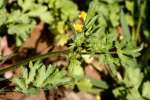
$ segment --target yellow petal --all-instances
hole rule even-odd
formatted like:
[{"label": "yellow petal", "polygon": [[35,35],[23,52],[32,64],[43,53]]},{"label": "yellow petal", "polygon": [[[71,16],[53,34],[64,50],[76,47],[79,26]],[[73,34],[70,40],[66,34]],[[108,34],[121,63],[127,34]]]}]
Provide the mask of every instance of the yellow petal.
[{"label": "yellow petal", "polygon": [[96,100],[101,100],[101,98],[98,94],[96,97]]},{"label": "yellow petal", "polygon": [[74,27],[75,31],[78,32],[82,32],[83,26],[82,24],[76,23],[75,22]]},{"label": "yellow petal", "polygon": [[88,14],[84,11],[81,11],[79,16],[81,19],[82,17],[84,21],[85,19],[87,15]]}]

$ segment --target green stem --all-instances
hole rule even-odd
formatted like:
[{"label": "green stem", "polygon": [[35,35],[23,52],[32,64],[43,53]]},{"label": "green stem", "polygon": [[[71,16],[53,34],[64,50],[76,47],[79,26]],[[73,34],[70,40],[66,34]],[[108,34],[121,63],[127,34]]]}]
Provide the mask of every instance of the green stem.
[{"label": "green stem", "polygon": [[[71,51],[67,50],[65,51],[59,51],[53,52],[49,52],[46,54],[35,56],[22,61],[17,63],[13,65],[2,68],[0,68],[0,74],[2,74],[8,71],[13,70],[17,68],[30,62],[31,61],[36,61],[36,60],[48,58],[50,56],[54,56],[63,54],[61,55],[66,55]],[[117,52],[106,52],[108,53],[102,52],[98,52],[96,53],[95,54],[95,55],[106,54],[114,54]],[[90,52],[81,52],[81,54],[93,54]]]},{"label": "green stem", "polygon": [[22,61],[17,63],[18,64],[16,64],[2,68],[0,68],[0,74],[2,74],[8,71],[13,70],[21,66],[22,65],[24,65],[31,61],[35,61],[40,59],[49,58],[47,57],[57,55],[64,54],[65,55],[69,52],[67,51],[57,51],[55,52],[50,52],[46,54],[35,56]]},{"label": "green stem", "polygon": [[[2,56],[0,59],[0,64],[2,64],[9,59],[12,59],[10,58],[14,57],[18,55],[17,53],[9,55],[6,56]],[[0,56],[1,56],[1,55],[0,54]]]},{"label": "green stem", "polygon": [[146,5],[147,0],[144,0],[144,3],[141,8],[140,15],[138,21],[137,29],[136,32],[135,41],[138,42],[136,41],[140,40],[140,32],[143,19],[144,15],[145,15],[145,11]]}]

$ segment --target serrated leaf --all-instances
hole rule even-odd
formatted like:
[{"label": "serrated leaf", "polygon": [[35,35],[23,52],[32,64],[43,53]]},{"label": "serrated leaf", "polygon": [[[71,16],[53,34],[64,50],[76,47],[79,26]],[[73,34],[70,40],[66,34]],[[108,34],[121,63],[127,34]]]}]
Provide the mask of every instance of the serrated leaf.
[{"label": "serrated leaf", "polygon": [[55,66],[49,65],[46,71],[46,77],[45,75],[46,79],[52,74],[53,74],[53,73],[55,70]]},{"label": "serrated leaf", "polygon": [[29,36],[29,35],[33,29],[33,28],[35,24],[33,21],[32,23],[28,24],[19,24],[13,25],[15,24],[9,24],[8,27],[8,33],[12,35],[16,35],[16,42],[17,46],[20,46]]},{"label": "serrated leaf", "polygon": [[23,13],[19,10],[15,10],[11,12],[8,16],[7,24],[8,23],[12,23],[10,24],[15,23],[17,24],[22,23],[27,24],[31,22],[31,18],[30,20],[29,17],[24,13]]},{"label": "serrated leaf", "polygon": [[42,14],[41,15],[40,17],[41,21],[42,21],[46,23],[51,24],[52,20],[53,22],[53,17],[51,13],[50,12],[46,12]]},{"label": "serrated leaf", "polygon": [[21,78],[13,78],[13,82],[19,87],[23,90],[26,90],[27,89],[25,83],[25,81]]},{"label": "serrated leaf", "polygon": [[135,67],[133,68],[137,67],[137,62],[135,58],[129,57],[122,54],[118,53],[118,55],[121,61],[121,64],[125,67]]},{"label": "serrated leaf", "polygon": [[19,6],[21,6],[23,8],[23,12],[24,12],[32,8],[34,4],[34,0],[18,0],[17,2]]},{"label": "serrated leaf", "polygon": [[127,94],[127,100],[144,100],[141,96],[138,90],[134,88],[132,89],[131,89],[129,94]]},{"label": "serrated leaf", "polygon": [[[36,62],[33,66],[33,63],[31,62],[29,63],[29,67],[30,67],[30,72],[29,72],[29,75],[27,80],[27,84],[29,84],[29,83],[33,82],[34,79],[35,79],[37,71],[41,67],[42,64],[39,64],[39,62]],[[39,64],[39,65],[38,65]]]},{"label": "serrated leaf", "polygon": [[[126,68],[126,70],[124,82],[130,87],[132,87],[138,89],[143,79],[143,74],[140,70],[139,68],[135,68],[131,66],[131,67]],[[134,76],[134,77],[133,78],[133,76]]]},{"label": "serrated leaf", "polygon": [[47,6],[39,5],[35,5],[34,8],[33,8],[26,14],[29,16],[34,17],[38,17],[42,15],[40,14],[43,14],[48,11],[46,10],[48,9]]},{"label": "serrated leaf", "polygon": [[53,74],[49,76],[47,80],[45,81],[44,85],[50,87],[48,88],[53,87],[57,87],[57,86],[65,84],[70,81],[70,78],[66,77],[66,72],[62,70],[63,71],[59,71],[57,68],[54,73],[53,71]]},{"label": "serrated leaf", "polygon": [[42,65],[38,70],[36,78],[34,84],[36,87],[42,87],[44,82],[46,78],[46,69],[45,65]]},{"label": "serrated leaf", "polygon": [[28,84],[28,79],[29,75],[28,77],[29,73],[28,75],[28,69],[26,68],[24,68],[23,72],[23,76],[22,76],[25,80],[25,84]]},{"label": "serrated leaf", "polygon": [[16,91],[24,93],[28,95],[32,95],[37,93],[41,89],[49,89],[56,88],[58,86],[66,84],[70,82],[72,80],[65,74],[67,74],[65,70],[63,70],[59,71],[59,69],[53,66],[49,65],[49,66],[46,70],[46,66],[42,63],[40,62],[42,61],[37,61],[33,64],[31,61],[29,65],[29,70],[27,70],[27,68],[22,67],[23,69],[23,75],[20,75],[22,76],[15,78],[17,77],[13,78],[13,81],[16,85]]}]

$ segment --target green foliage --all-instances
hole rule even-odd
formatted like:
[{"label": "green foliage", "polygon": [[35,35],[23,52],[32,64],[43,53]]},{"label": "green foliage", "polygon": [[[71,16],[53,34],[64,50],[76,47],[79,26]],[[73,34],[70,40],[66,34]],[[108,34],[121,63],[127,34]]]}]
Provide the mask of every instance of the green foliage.
[{"label": "green foliage", "polygon": [[[94,0],[90,2],[88,13],[84,23],[83,21],[83,28],[82,32],[74,34],[68,50],[65,54],[67,55],[69,64],[65,68],[67,69],[60,69],[60,70],[53,65],[46,66],[42,63],[38,61],[34,63],[30,62],[28,67],[23,66],[22,70],[23,74],[21,76],[13,78],[13,81],[16,85],[16,91],[22,92],[28,94],[35,94],[42,89],[51,89],[63,85],[73,88],[76,86],[81,91],[96,93],[103,91],[105,92],[106,89],[111,90],[115,97],[122,100],[139,100],[150,99],[149,91],[150,84],[149,73],[148,62],[150,58],[149,53],[149,46],[145,51],[141,58],[141,51],[144,47],[140,39],[140,33],[149,34],[149,31],[145,29],[144,25],[142,30],[141,26],[144,22],[143,21],[146,17],[144,12],[145,12],[146,1],[138,0],[127,0],[123,1],[115,0]],[[16,39],[17,45],[21,45],[23,41],[25,41],[37,23],[37,18],[48,25],[50,31],[56,35],[55,40],[57,41],[56,45],[64,45],[67,41],[69,39],[69,35],[64,33],[71,27],[68,21],[70,22],[74,20],[78,14],[77,6],[70,0],[17,0],[11,8],[9,13],[5,7],[7,3],[2,0],[0,3],[0,27],[6,25],[8,29],[8,34],[16,34]],[[84,66],[83,66],[87,59],[84,57],[83,56],[87,55],[96,59],[98,63],[104,65],[105,69],[108,73],[110,77],[114,80],[113,83],[108,86],[107,81],[99,80],[95,80],[90,78],[86,76],[84,70]],[[138,11],[135,13],[136,7],[139,7]],[[121,32],[118,32],[118,28],[121,28]]]},{"label": "green foliage", "polygon": [[70,76],[74,77],[75,78],[79,77],[80,78],[84,76],[83,68],[81,66],[81,62],[77,60],[77,57],[76,59],[73,55],[70,59],[70,63],[68,67],[68,69]]},{"label": "green foliage", "polygon": [[7,19],[6,15],[7,17],[7,15],[5,7],[5,0],[1,0],[0,3],[0,36],[2,32],[2,28],[5,23]]},{"label": "green foliage", "polygon": [[23,14],[20,10],[15,10],[17,11],[13,11],[7,18],[7,21],[8,33],[14,35],[12,34],[16,34],[16,45],[19,46],[24,42],[22,41],[24,41],[28,38],[34,27],[36,23],[35,21],[30,19],[29,16]]},{"label": "green foliage", "polygon": [[[123,40],[118,40],[118,37],[117,32],[114,26],[106,22],[110,22],[111,22],[111,18],[108,18],[104,19],[105,17],[102,19],[101,13],[102,15],[108,17],[111,13],[108,14],[108,13],[97,10],[99,9],[94,9],[94,7],[97,8],[101,7],[102,4],[96,1],[92,3],[89,9],[88,15],[86,20],[85,23],[84,33],[77,34],[77,35],[74,40],[74,44],[71,45],[79,49],[80,46],[80,52],[85,51],[87,51],[91,53],[91,54],[102,53],[104,54],[100,55],[99,54],[100,62],[101,62],[109,66],[112,71],[114,75],[112,76],[117,76],[117,68],[119,68],[119,66],[128,67],[136,67],[137,65],[137,63],[135,57],[139,56],[139,51],[140,51],[142,47],[138,48],[135,44],[134,41],[131,40],[131,35],[129,32],[127,24],[124,22],[126,22],[122,11],[121,12],[121,21],[117,20],[114,20],[116,24],[117,25],[121,22],[121,24],[123,28]],[[106,23],[105,24],[101,23],[101,21],[105,21]],[[117,2],[114,2],[115,4],[118,5]],[[114,55],[118,56],[119,57],[114,57]]]},{"label": "green foliage", "polygon": [[76,85],[80,91],[84,91],[94,93],[98,94],[96,93],[98,93],[104,89],[107,89],[108,87],[106,83],[104,81],[100,80],[95,80],[91,78],[87,78],[84,73],[83,67],[81,66],[81,62],[76,58],[78,57],[71,53],[68,55],[70,56],[69,60],[70,62],[68,66],[68,75],[72,78],[72,82],[69,84],[67,84],[71,86],[70,87],[72,86],[72,88]]},{"label": "green foliage", "polygon": [[[38,22],[37,23],[37,19],[40,19],[40,21],[45,23],[48,24],[48,25],[50,32],[56,35],[55,41],[57,45],[63,45],[67,42],[68,38],[68,35],[66,35],[66,31],[67,31],[69,27],[68,25],[68,21],[70,22],[77,17],[78,13],[78,9],[75,3],[74,3],[70,0],[61,0],[63,1],[57,0],[42,0],[44,1],[38,0],[19,0],[12,2],[11,6],[8,2],[5,2],[5,0],[1,0],[0,3],[0,27],[4,26],[8,27],[4,30],[8,31],[8,33],[15,36],[17,46],[21,46],[22,43],[29,37],[35,26]],[[10,6],[10,11],[6,10],[5,4]],[[61,38],[59,37],[62,36],[62,34],[66,36]]]},{"label": "green foliage", "polygon": [[91,92],[92,90],[92,85],[90,80],[89,79],[85,79],[80,81],[77,83],[77,85],[79,89],[80,90],[88,92]]},{"label": "green foliage", "polygon": [[142,74],[139,68],[129,67],[130,68],[126,68],[126,72],[124,77],[123,82],[125,85],[126,86],[119,87],[113,90],[113,91],[115,95],[115,96],[119,97],[123,99],[131,100],[135,99],[137,100],[141,100],[145,99],[141,97],[143,96],[140,94],[139,88],[142,82],[144,76],[143,73]]},{"label": "green foliage", "polygon": [[142,96],[148,99],[150,99],[149,89],[150,87],[150,82],[148,81],[146,81],[146,83],[145,81],[143,85]]},{"label": "green foliage", "polygon": [[[84,51],[89,53],[89,55],[94,57],[93,54],[98,54],[97,57],[99,57],[99,62],[108,66],[111,71],[111,76],[116,80],[117,84],[118,84],[122,83],[121,87],[117,87],[117,88],[113,90],[116,97],[123,98],[121,99],[136,100],[134,99],[142,100],[143,98],[140,92],[139,93],[139,89],[142,83],[143,78],[143,74],[140,69],[137,61],[136,58],[140,56],[140,51],[142,50],[143,46],[139,47],[136,46],[136,41],[132,40],[132,35],[129,30],[127,22],[125,18],[125,14],[124,14],[123,10],[118,10],[120,9],[118,5],[119,2],[115,1],[112,3],[107,2],[103,4],[104,3],[96,1],[91,3],[86,21],[85,20],[84,32],[76,36],[74,40],[74,44],[72,44],[72,47],[80,53]],[[117,33],[116,28],[120,23],[123,30],[123,31],[122,35],[123,39],[118,39],[119,35]],[[121,76],[121,80],[118,76],[119,72],[118,71],[119,68],[123,68],[125,72],[121,74],[125,75]],[[116,13],[114,14],[119,16],[111,19],[111,10],[111,6],[115,4],[113,11],[112,9],[112,13]],[[106,10],[105,6],[108,7]],[[110,3],[110,9],[109,9],[109,5]],[[99,8],[102,7],[101,9]]]},{"label": "green foliage", "polygon": [[16,91],[18,91],[29,95],[36,94],[40,91],[38,90],[45,89],[52,89],[65,84],[69,82],[70,82],[70,78],[65,74],[67,74],[66,71],[63,70],[59,71],[59,69],[54,66],[50,65],[47,66],[47,67],[42,63],[39,61],[35,62],[34,65],[31,61],[28,67],[22,67],[23,74],[22,75],[18,77],[14,77],[13,80],[13,81],[16,85]]},{"label": "green foliage", "polygon": [[[15,91],[21,92],[27,94],[27,95],[31,95],[38,94],[41,89],[45,89],[44,90],[56,88],[63,85],[70,88],[74,88],[74,87],[76,84],[80,91],[92,92],[93,93],[98,93],[98,92],[108,88],[107,84],[105,82],[88,78],[85,77],[83,73],[84,73],[82,68],[77,60],[73,58],[70,62],[68,72],[70,74],[67,74],[67,71],[62,69],[63,70],[59,70],[56,66],[50,65],[46,66],[42,63],[39,61],[34,62],[36,63],[30,62],[29,65],[27,67],[23,66],[21,67],[22,69],[22,73],[20,76],[12,78],[13,83],[17,84],[16,85],[16,87]],[[98,88],[93,88],[96,87]]]}]

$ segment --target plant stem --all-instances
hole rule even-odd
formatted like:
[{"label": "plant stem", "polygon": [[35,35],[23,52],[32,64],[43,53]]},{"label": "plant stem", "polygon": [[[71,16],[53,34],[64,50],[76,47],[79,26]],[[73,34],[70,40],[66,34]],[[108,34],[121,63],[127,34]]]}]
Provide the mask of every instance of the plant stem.
[{"label": "plant stem", "polygon": [[144,0],[143,6],[142,4],[141,6],[140,15],[138,21],[138,23],[136,31],[135,41],[138,42],[136,41],[140,40],[140,31],[143,19],[144,16],[145,18],[145,11],[146,5],[147,1],[146,3],[147,0]]},{"label": "plant stem", "polygon": [[[36,60],[48,58],[50,56],[57,56],[63,54],[61,55],[66,55],[71,52],[68,50],[64,51],[59,51],[53,52],[49,52],[46,54],[35,56],[22,61],[13,65],[5,67],[6,68],[0,68],[0,74],[2,74],[8,71],[13,70],[17,68],[30,62],[31,61],[36,61]],[[95,55],[106,54],[114,54],[117,52],[106,52],[108,53],[102,52],[98,52],[96,53],[95,54]],[[93,54],[90,52],[81,52],[81,54]]]},{"label": "plant stem", "polygon": [[31,61],[35,61],[41,59],[48,58],[46,57],[57,55],[63,54],[67,55],[65,54],[69,52],[67,51],[58,51],[54,52],[49,52],[46,54],[35,56],[22,61],[13,65],[5,67],[6,68],[0,68],[0,74],[2,74],[10,70],[13,70],[21,66],[26,64]]}]

